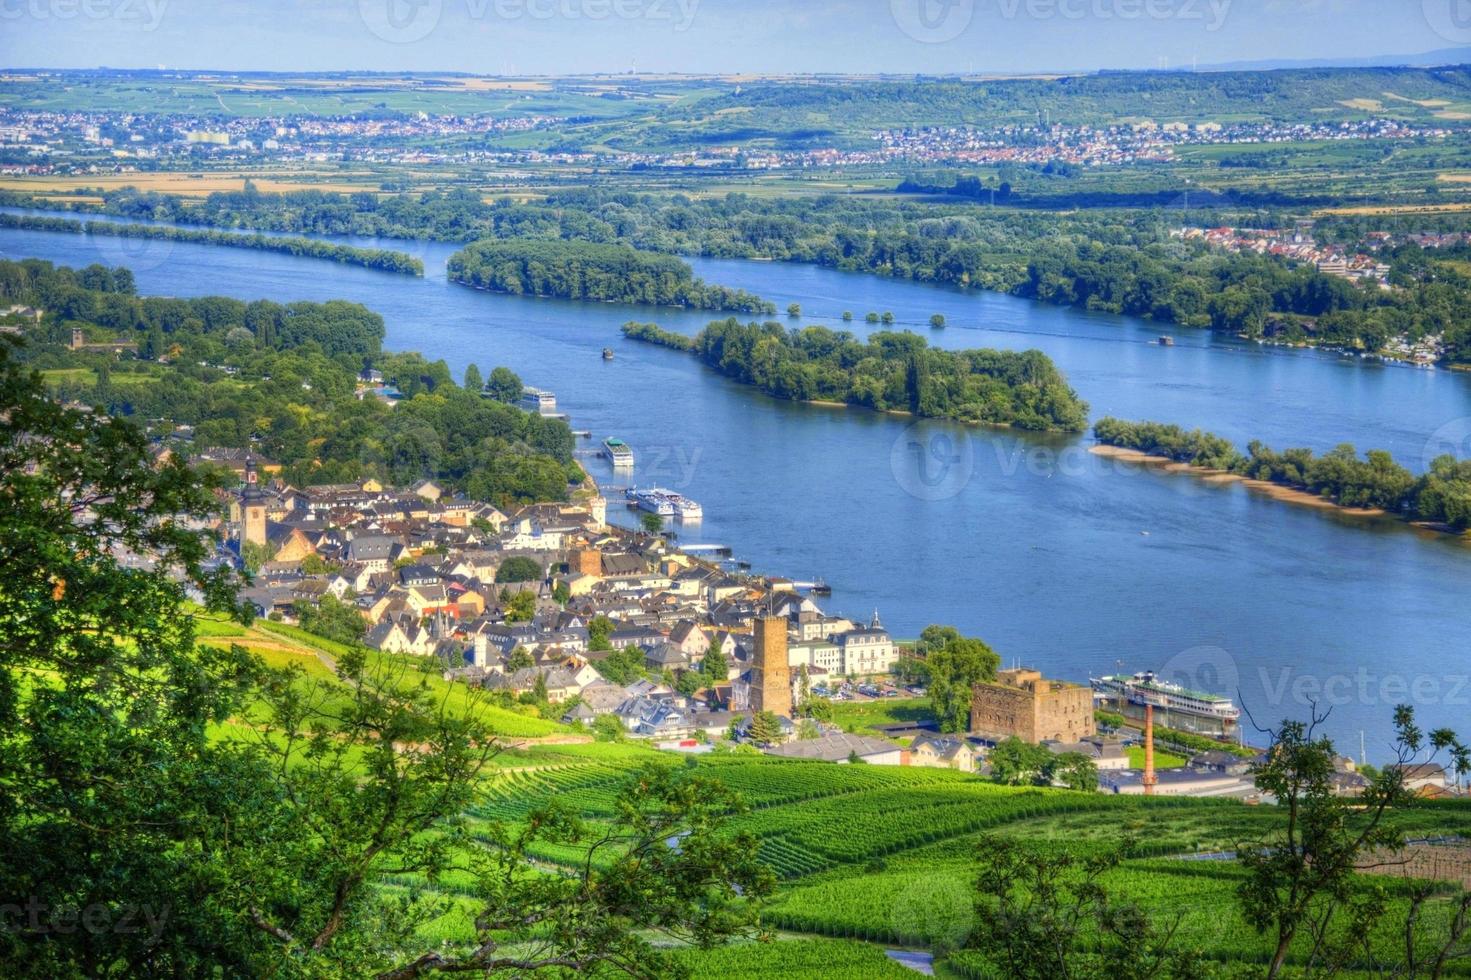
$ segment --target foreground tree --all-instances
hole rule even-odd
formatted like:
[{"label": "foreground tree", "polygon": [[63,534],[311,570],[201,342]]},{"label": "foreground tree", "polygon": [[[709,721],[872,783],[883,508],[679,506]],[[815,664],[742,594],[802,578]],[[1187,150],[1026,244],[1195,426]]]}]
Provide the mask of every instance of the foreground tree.
[{"label": "foreground tree", "polygon": [[978,844],[980,868],[976,881],[976,925],[967,946],[981,954],[1000,976],[1025,980],[1066,980],[1089,977],[1180,978],[1205,976],[1196,952],[1182,949],[1175,939],[1179,920],[1159,925],[1135,904],[1113,895],[1104,876],[1118,866],[1127,848],[1086,857],[1012,838],[987,835]]},{"label": "foreground tree", "polygon": [[1334,782],[1336,753],[1330,740],[1316,732],[1328,715],[1312,710],[1310,722],[1286,721],[1273,732],[1265,761],[1254,768],[1255,784],[1284,810],[1284,824],[1266,837],[1240,844],[1237,855],[1248,873],[1238,892],[1244,916],[1251,925],[1274,940],[1267,977],[1280,975],[1295,944],[1302,950],[1308,969],[1337,970],[1388,911],[1382,895],[1364,882],[1364,873],[1394,862],[1405,837],[1388,819],[1392,811],[1413,805],[1417,799],[1411,783],[1443,758],[1458,778],[1471,771],[1471,753],[1450,729],[1438,729],[1427,736],[1415,725],[1413,708],[1402,705],[1395,709],[1395,761],[1377,772],[1362,796],[1347,799],[1336,792]]},{"label": "foreground tree", "polygon": [[[211,609],[242,618],[227,572],[207,570],[208,542],[193,528],[217,509],[209,488],[177,459],[154,468],[142,433],[129,423],[51,402],[37,377],[17,362],[13,342],[0,337],[0,645],[0,893],[29,906],[26,928],[0,930],[0,974],[13,975],[207,973],[210,961],[228,964],[229,915],[204,899],[219,867],[209,842],[211,818],[249,784],[248,766],[206,737],[207,728],[234,713],[255,672],[251,660],[238,652],[194,645],[194,621],[184,603],[190,589]],[[77,928],[78,916],[89,916],[95,927]]]}]

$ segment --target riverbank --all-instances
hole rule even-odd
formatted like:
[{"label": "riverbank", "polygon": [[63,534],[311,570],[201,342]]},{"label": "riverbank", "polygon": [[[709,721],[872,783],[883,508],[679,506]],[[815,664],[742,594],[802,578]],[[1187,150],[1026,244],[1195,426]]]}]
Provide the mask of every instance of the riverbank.
[{"label": "riverbank", "polygon": [[1218,484],[1239,483],[1251,490],[1281,501],[1364,519],[1389,519],[1420,529],[1455,538],[1461,538],[1471,545],[1471,532],[1459,532],[1452,528],[1426,521],[1412,521],[1378,508],[1362,508],[1346,507],[1306,490],[1250,478],[1221,469],[1198,466],[1128,448],[1100,444],[1089,448],[1089,452],[1098,456],[1123,462],[1154,467],[1169,473],[1186,474],[1207,483]]},{"label": "riverbank", "polygon": [[270,251],[301,257],[324,259],[374,270],[422,277],[425,271],[421,260],[399,251],[362,248],[313,239],[213,230],[183,229],[151,224],[129,224],[107,221],[81,221],[50,217],[0,213],[0,228],[132,239],[156,240]]}]

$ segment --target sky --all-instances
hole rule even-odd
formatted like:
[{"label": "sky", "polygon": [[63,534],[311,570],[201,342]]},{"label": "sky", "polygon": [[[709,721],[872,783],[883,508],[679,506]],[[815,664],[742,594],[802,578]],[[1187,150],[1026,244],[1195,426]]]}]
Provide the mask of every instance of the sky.
[{"label": "sky", "polygon": [[506,75],[626,72],[733,73],[1018,73],[1068,70],[1179,68],[1258,60],[1345,59],[1423,53],[1471,44],[1471,0],[807,0],[242,0],[0,0],[0,66],[274,70],[459,71]]}]

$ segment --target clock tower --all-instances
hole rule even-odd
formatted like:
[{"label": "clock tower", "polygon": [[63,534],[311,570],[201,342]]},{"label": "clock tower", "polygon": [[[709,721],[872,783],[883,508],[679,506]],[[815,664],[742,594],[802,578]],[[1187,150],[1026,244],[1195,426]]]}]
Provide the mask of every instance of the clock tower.
[{"label": "clock tower", "polygon": [[242,544],[254,544],[264,546],[266,542],[266,503],[265,494],[258,483],[259,477],[255,460],[252,456],[247,458],[245,472],[245,486],[241,501],[241,530],[240,537]]}]

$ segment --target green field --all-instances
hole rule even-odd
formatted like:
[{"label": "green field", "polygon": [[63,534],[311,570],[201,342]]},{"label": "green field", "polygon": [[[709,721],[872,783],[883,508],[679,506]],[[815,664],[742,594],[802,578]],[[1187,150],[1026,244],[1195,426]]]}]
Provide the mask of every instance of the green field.
[{"label": "green field", "polygon": [[[1161,769],[1183,767],[1188,760],[1183,756],[1168,752],[1156,750],[1155,755],[1155,766]],[[1127,746],[1125,752],[1129,761],[1129,769],[1144,769],[1145,753],[1143,746]]]},{"label": "green field", "polygon": [[832,721],[847,731],[861,731],[877,725],[888,725],[930,721],[935,718],[928,698],[883,698],[870,701],[846,701],[834,703]]}]

